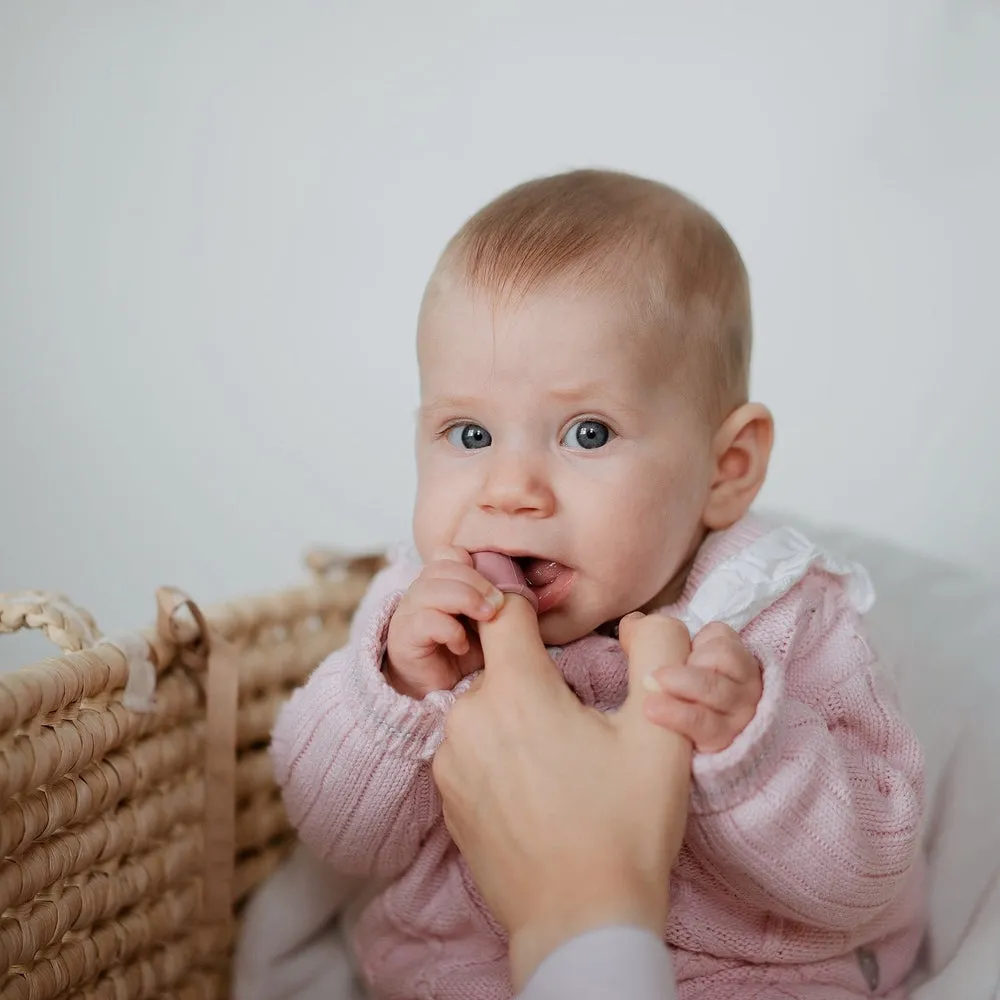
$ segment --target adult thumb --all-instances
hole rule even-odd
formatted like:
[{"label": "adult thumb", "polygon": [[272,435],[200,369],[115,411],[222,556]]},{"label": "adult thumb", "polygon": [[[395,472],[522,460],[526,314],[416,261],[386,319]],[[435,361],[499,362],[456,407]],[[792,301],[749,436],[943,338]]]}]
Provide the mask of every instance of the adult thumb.
[{"label": "adult thumb", "polygon": [[492,620],[478,623],[478,632],[485,662],[485,674],[484,683],[488,683],[492,674],[531,671],[538,672],[540,667],[547,673],[555,672],[555,668],[546,650],[540,634],[537,615],[528,600],[516,594],[506,594],[504,603]]},{"label": "adult thumb", "polygon": [[690,759],[691,743],[685,738],[648,720],[643,713],[643,704],[650,691],[645,682],[649,674],[662,667],[681,665],[686,661],[691,649],[690,637],[686,626],[679,620],[659,614],[646,616],[636,613],[623,619],[619,627],[619,637],[629,665],[629,688],[627,698],[617,716],[620,724],[626,727],[637,740],[669,755],[678,754]]}]

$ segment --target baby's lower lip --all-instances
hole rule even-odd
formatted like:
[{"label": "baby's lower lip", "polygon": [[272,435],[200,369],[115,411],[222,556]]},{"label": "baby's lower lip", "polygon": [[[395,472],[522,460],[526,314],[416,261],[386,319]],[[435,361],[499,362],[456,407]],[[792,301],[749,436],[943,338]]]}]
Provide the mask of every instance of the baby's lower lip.
[{"label": "baby's lower lip", "polygon": [[561,566],[553,573],[547,574],[547,581],[543,586],[531,587],[539,603],[538,612],[539,616],[552,609],[561,603],[568,597],[575,579],[575,572],[568,567]]}]

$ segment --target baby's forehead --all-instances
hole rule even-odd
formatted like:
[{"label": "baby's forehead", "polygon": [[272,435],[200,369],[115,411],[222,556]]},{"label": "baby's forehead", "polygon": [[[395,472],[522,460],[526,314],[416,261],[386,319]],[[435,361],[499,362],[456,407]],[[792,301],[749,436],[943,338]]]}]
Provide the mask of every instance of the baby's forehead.
[{"label": "baby's forehead", "polygon": [[527,373],[544,371],[554,376],[602,372],[645,377],[676,352],[677,340],[663,317],[652,317],[637,304],[635,298],[610,285],[589,287],[556,282],[524,294],[502,295],[486,289],[472,289],[459,285],[440,287],[425,302],[418,329],[418,358],[422,372],[487,367],[493,371],[512,369]]},{"label": "baby's forehead", "polygon": [[561,313],[555,301],[531,316],[488,324],[429,321],[420,347],[421,405],[432,410],[461,410],[485,403],[496,411],[547,412],[629,407],[632,402],[662,387],[671,377],[671,368],[659,347],[632,323],[621,319],[621,309],[612,306],[606,314],[585,309],[579,301]]}]

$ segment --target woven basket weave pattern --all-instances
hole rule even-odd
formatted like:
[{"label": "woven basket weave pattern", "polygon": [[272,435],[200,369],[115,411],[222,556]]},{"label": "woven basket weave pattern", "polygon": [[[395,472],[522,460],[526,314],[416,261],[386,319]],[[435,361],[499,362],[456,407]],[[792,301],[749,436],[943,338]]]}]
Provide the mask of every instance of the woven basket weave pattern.
[{"label": "woven basket weave pattern", "polygon": [[[202,919],[202,865],[204,860],[205,732],[204,664],[195,650],[152,629],[142,633],[157,667],[155,708],[146,714],[130,711],[121,704],[130,664],[118,645],[102,641],[94,619],[57,594],[0,595],[0,632],[40,627],[65,653],[0,679],[0,995],[6,1000],[59,1000],[69,998],[222,1000],[227,994],[233,924],[210,924]],[[236,823],[234,909],[278,865],[292,839],[272,777],[266,742],[279,706],[330,651],[345,643],[350,619],[379,562],[374,557],[353,561],[334,578],[326,575],[336,560],[319,556],[314,584],[206,611],[207,625],[237,652],[239,673],[236,763]]]}]

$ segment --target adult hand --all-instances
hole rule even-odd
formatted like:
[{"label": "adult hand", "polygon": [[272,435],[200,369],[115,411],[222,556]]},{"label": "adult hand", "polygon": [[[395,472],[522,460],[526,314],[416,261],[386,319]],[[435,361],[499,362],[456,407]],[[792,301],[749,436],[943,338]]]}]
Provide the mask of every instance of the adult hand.
[{"label": "adult hand", "polygon": [[682,623],[660,616],[629,616],[620,627],[621,640],[630,661],[630,695],[619,713],[605,715],[581,705],[564,683],[542,643],[534,613],[525,599],[509,595],[496,618],[479,626],[486,667],[479,683],[456,703],[448,716],[445,740],[434,757],[434,775],[443,798],[445,820],[491,910],[510,935],[511,976],[518,991],[550,951],[586,930],[609,924],[634,924],[662,935],[667,913],[670,872],[680,847],[687,815],[692,748],[688,739],[654,724],[643,716],[644,676],[653,670],[683,662],[689,653],[688,634]]}]

